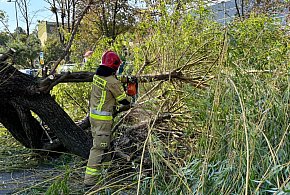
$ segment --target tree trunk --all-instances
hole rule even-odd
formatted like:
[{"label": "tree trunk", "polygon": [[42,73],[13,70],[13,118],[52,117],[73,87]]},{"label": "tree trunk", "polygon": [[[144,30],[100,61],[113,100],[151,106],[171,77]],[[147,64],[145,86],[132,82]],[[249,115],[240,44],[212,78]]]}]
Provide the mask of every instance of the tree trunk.
[{"label": "tree trunk", "polygon": [[[50,130],[63,145],[68,150],[72,153],[86,158],[88,157],[90,148],[92,144],[90,136],[77,125],[72,120],[54,100],[49,94],[38,92],[36,93],[38,85],[35,78],[20,72],[11,65],[2,62],[0,65],[0,104],[1,108],[0,113],[0,123],[2,123],[20,143],[27,147],[35,149],[45,149],[44,147],[50,139],[48,139],[47,133],[41,125],[41,121],[47,125]],[[40,119],[36,121],[35,115]],[[53,149],[57,150],[61,147],[53,148]]]}]

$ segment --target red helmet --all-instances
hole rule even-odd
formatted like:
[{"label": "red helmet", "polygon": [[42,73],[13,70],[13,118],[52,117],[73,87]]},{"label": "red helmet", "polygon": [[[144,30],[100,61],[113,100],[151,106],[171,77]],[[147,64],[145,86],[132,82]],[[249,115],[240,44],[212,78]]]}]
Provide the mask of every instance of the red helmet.
[{"label": "red helmet", "polygon": [[102,61],[100,65],[103,65],[113,69],[117,71],[119,67],[122,62],[120,58],[115,52],[111,51],[106,51],[102,56]]}]

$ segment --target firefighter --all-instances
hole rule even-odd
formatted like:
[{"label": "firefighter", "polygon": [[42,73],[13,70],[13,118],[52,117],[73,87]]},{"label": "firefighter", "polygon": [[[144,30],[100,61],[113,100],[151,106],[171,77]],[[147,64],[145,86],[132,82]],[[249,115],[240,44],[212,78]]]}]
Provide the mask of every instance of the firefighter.
[{"label": "firefighter", "polygon": [[116,73],[121,63],[120,57],[113,51],[105,51],[102,56],[102,61],[95,74],[93,78],[93,82],[90,100],[90,117],[91,129],[93,140],[93,145],[91,149],[86,169],[84,183],[87,186],[92,186],[96,184],[101,175],[100,169],[104,161],[110,159],[106,153],[110,148],[111,135],[111,131],[113,119],[113,109],[117,104],[130,105],[130,100],[123,88],[121,82],[116,79]]}]

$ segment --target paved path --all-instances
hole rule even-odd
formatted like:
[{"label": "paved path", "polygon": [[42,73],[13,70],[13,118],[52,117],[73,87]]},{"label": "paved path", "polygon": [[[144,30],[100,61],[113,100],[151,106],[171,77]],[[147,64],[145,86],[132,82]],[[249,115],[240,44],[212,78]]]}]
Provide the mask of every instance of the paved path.
[{"label": "paved path", "polygon": [[43,180],[42,175],[40,170],[20,170],[22,171],[2,172],[0,174],[0,195],[9,194],[19,194],[17,193],[18,191],[20,195],[23,189],[27,188],[29,192],[29,188],[36,185]]}]

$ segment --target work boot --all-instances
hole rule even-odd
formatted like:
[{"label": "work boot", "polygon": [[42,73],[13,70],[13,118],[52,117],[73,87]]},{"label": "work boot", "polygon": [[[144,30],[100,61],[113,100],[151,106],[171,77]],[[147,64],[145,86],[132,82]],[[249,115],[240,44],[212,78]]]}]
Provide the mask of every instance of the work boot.
[{"label": "work boot", "polygon": [[87,171],[91,169],[91,168],[87,168],[89,167],[85,168],[87,169],[85,174],[84,183],[85,186],[93,186],[97,184],[102,178],[102,174],[100,170],[98,169],[99,170],[95,169],[92,169],[94,171],[92,172]]},{"label": "work boot", "polygon": [[100,180],[103,178],[100,176],[95,176],[91,177],[85,176],[84,185],[90,187],[94,186],[98,183],[100,183]]},{"label": "work boot", "polygon": [[[85,185],[84,188],[84,193],[85,195],[93,192],[98,190],[100,187],[100,185],[99,187],[96,183],[95,185],[89,186]],[[100,195],[101,192],[97,192],[95,193],[93,194],[95,195]]]},{"label": "work boot", "polygon": [[96,190],[99,186],[97,184],[93,184],[89,185],[90,184],[84,184],[84,189],[87,191],[91,190],[89,191]]}]

